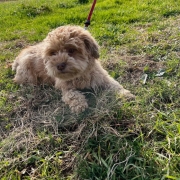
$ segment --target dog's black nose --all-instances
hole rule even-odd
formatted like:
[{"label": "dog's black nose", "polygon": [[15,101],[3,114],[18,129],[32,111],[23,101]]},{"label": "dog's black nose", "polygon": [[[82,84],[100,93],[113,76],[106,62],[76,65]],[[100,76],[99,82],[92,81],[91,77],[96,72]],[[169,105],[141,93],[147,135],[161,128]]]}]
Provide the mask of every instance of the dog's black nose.
[{"label": "dog's black nose", "polygon": [[62,63],[61,63],[57,65],[57,69],[60,71],[64,70],[66,66],[66,63],[64,62]]}]

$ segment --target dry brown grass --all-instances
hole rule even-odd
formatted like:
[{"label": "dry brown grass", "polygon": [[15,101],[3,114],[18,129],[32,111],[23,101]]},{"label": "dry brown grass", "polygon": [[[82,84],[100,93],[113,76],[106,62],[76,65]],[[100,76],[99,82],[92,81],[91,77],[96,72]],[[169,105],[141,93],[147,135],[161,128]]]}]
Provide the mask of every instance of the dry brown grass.
[{"label": "dry brown grass", "polygon": [[[102,92],[98,95],[92,92],[84,92],[89,100],[90,108],[79,115],[72,114],[69,109],[61,100],[61,93],[52,87],[44,86],[39,87],[25,86],[21,86],[19,91],[8,96],[9,101],[13,102],[14,106],[11,112],[7,114],[9,121],[1,124],[1,150],[2,157],[3,162],[8,162],[8,164],[1,164],[2,176],[7,172],[3,170],[6,166],[11,169],[16,168],[21,177],[28,175],[32,178],[38,178],[42,167],[45,164],[40,161],[45,158],[49,162],[59,162],[58,168],[59,167],[64,176],[71,174],[75,167],[74,167],[77,163],[77,158],[81,153],[83,147],[92,136],[96,136],[99,128],[102,128],[104,132],[111,133],[121,137],[121,136],[115,127],[120,122],[114,122],[117,108],[121,108],[121,103],[109,92]],[[57,156],[57,152],[62,152],[58,157]],[[128,121],[123,124],[127,125]],[[114,114],[112,113],[114,108]],[[49,157],[50,153],[52,157]]]}]

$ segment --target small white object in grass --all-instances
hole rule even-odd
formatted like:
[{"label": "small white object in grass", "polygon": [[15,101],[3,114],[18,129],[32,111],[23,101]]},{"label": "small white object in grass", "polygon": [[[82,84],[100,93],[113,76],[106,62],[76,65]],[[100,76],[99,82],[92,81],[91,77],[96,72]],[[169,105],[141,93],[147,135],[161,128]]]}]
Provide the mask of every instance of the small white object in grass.
[{"label": "small white object in grass", "polygon": [[147,74],[143,74],[141,78],[142,85],[143,84],[145,84],[147,80],[148,75]]},{"label": "small white object in grass", "polygon": [[164,75],[165,71],[163,69],[159,69],[156,75],[154,76],[159,77],[160,77]]}]

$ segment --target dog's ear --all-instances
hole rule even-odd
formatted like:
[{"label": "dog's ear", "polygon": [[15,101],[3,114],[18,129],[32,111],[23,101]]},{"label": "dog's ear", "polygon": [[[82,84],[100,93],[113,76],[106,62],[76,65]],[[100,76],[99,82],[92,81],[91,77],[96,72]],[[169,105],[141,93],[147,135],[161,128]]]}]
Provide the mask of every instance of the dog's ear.
[{"label": "dog's ear", "polygon": [[84,43],[87,51],[91,54],[91,56],[97,59],[99,58],[99,47],[97,43],[92,37],[85,35],[83,38]]}]

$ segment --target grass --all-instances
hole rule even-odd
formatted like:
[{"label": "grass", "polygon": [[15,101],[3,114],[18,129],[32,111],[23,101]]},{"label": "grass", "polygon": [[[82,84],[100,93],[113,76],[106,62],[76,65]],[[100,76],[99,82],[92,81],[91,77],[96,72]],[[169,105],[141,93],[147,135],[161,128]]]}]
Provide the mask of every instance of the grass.
[{"label": "grass", "polygon": [[[171,0],[154,0],[150,1],[134,0],[129,1],[121,0],[99,0],[96,5],[89,30],[101,46],[101,60],[105,69],[125,87],[133,92],[136,96],[136,100],[132,102],[119,101],[107,92],[96,94],[89,92],[85,92],[90,106],[85,112],[78,115],[71,114],[68,108],[62,103],[60,92],[52,87],[46,86],[35,87],[27,86],[19,86],[13,83],[14,72],[11,71],[11,62],[24,47],[38,42],[45,38],[48,32],[61,25],[72,24],[83,26],[91,6],[92,1],[65,0],[61,1],[53,0],[25,1],[19,0],[17,1],[6,1],[0,2],[0,122],[0,178],[4,180],[11,179],[71,179],[114,180],[118,179],[125,180],[180,180],[180,174],[180,85],[180,65],[179,61],[180,51],[180,35],[179,31],[180,23],[180,2]],[[147,74],[147,79],[144,83],[143,74]],[[159,70],[164,74],[157,76]]]}]

